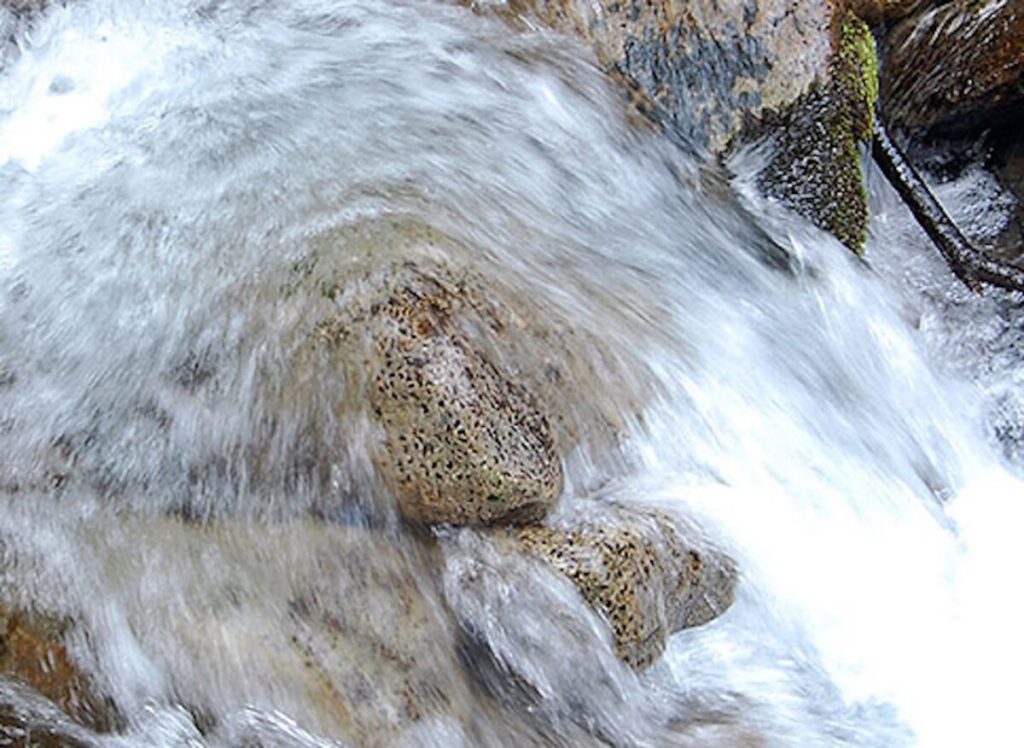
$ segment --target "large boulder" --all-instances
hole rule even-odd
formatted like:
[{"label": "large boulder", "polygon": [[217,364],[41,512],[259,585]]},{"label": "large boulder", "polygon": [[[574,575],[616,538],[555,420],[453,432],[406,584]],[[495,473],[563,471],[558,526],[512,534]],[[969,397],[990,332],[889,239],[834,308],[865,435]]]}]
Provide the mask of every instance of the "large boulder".
[{"label": "large boulder", "polygon": [[859,146],[871,132],[863,113],[872,111],[877,90],[874,44],[868,28],[849,7],[863,10],[873,21],[893,18],[911,7],[905,2],[872,2],[767,0],[727,3],[700,0],[691,3],[560,0],[524,0],[506,6],[505,16],[530,15],[559,30],[580,36],[591,44],[601,65],[625,86],[637,108],[697,152],[717,156],[774,133],[779,135],[770,164],[758,182],[761,190],[834,235],[856,252],[866,239],[868,217]]},{"label": "large boulder", "polygon": [[529,390],[469,334],[460,322],[479,322],[471,306],[429,266],[397,264],[374,272],[371,281],[360,286],[374,291],[321,324],[318,332],[327,345],[337,345],[356,328],[369,343],[365,365],[369,403],[374,417],[384,434],[384,443],[375,456],[378,467],[395,493],[402,516],[413,522],[467,524],[537,520],[547,514],[562,490],[562,468],[548,419]]},{"label": "large boulder", "polygon": [[458,297],[442,285],[441,279],[398,272],[389,276],[389,290],[373,310],[370,322],[376,359],[369,394],[372,409],[386,436],[386,449],[380,466],[396,488],[401,511],[408,520],[431,523],[475,523],[529,521],[544,517],[562,490],[562,467],[554,446],[551,425],[532,394],[461,331],[454,317],[461,310]]},{"label": "large boulder", "polygon": [[1024,7],[1020,2],[955,0],[907,17],[889,31],[884,44],[885,74],[882,87],[883,109],[892,122],[905,128],[956,133],[990,127],[999,119],[1008,120],[1024,111]]}]

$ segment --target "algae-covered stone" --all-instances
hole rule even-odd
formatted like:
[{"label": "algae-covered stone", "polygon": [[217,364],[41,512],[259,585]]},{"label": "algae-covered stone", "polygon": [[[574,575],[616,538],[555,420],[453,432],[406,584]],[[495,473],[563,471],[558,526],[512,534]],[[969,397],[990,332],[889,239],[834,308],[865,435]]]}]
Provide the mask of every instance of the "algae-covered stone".
[{"label": "algae-covered stone", "polygon": [[878,97],[877,60],[873,36],[866,24],[851,13],[843,21],[837,50],[831,60],[829,80],[816,83],[806,96],[790,113],[768,122],[768,126],[777,133],[772,156],[759,176],[761,189],[819,227],[831,233],[852,250],[860,253],[866,240],[869,216],[861,157],[862,144],[871,138],[875,105]]},{"label": "algae-covered stone", "polygon": [[543,560],[574,583],[588,603],[608,621],[614,634],[616,652],[621,659],[638,669],[650,665],[663,652],[668,638],[673,632],[707,623],[725,611],[733,602],[735,579],[734,565],[726,555],[688,539],[668,514],[652,509],[618,507],[604,516],[578,519],[554,526],[531,525],[518,528],[511,534],[523,550]]}]

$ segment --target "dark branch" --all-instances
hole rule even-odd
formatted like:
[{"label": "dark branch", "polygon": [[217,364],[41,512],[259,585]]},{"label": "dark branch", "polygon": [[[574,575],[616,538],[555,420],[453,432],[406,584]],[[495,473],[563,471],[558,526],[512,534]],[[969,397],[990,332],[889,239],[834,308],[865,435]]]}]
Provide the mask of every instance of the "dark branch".
[{"label": "dark branch", "polygon": [[876,117],[872,151],[876,162],[921,226],[942,254],[953,273],[971,290],[979,293],[984,283],[1024,293],[1024,270],[989,258],[971,244],[949,216],[903,153],[892,141],[883,123]]}]

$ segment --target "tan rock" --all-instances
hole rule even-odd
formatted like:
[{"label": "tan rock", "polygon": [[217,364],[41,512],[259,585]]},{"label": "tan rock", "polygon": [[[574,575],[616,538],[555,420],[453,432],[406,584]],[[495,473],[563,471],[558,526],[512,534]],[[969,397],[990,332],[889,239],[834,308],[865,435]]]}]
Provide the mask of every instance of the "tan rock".
[{"label": "tan rock", "polygon": [[377,305],[370,322],[376,359],[369,395],[374,414],[386,434],[387,446],[380,466],[396,488],[401,512],[408,519],[419,522],[467,524],[537,520],[545,515],[557,499],[562,489],[562,471],[548,420],[529,391],[461,331],[452,316],[458,313],[458,299],[437,280],[425,276],[414,281],[399,274],[386,298]]},{"label": "tan rock", "polygon": [[335,380],[335,419],[340,423],[351,422],[362,407],[383,436],[371,459],[396,497],[401,514],[414,522],[466,524],[531,521],[544,516],[561,493],[564,456],[575,450],[593,464],[616,453],[619,436],[653,390],[645,367],[629,359],[630,351],[612,352],[583,326],[567,322],[565,311],[528,292],[529,278],[514,292],[466,246],[414,220],[363,224],[319,241],[308,273],[319,280],[326,302],[314,325],[313,346],[296,358],[294,383],[285,390],[290,397],[305,397],[300,388]]},{"label": "tan rock", "polygon": [[448,720],[455,729],[471,720],[472,700],[456,655],[455,637],[430,581],[433,546],[408,531],[395,538],[368,529],[301,520],[278,524],[252,524],[242,521],[200,525],[168,519],[126,519],[97,534],[96,545],[105,576],[116,585],[109,593],[122,608],[141,654],[159,664],[160,679],[197,714],[210,712],[221,718],[249,707],[284,712],[302,729],[351,746],[395,746],[406,732]]},{"label": "tan rock", "polygon": [[735,579],[734,564],[724,554],[693,543],[668,514],[652,509],[618,506],[602,517],[574,519],[554,526],[528,525],[512,531],[512,536],[525,551],[545,561],[573,582],[590,605],[608,621],[614,634],[616,654],[636,669],[651,665],[664,650],[668,637],[679,630],[704,624],[722,614],[733,602]]}]

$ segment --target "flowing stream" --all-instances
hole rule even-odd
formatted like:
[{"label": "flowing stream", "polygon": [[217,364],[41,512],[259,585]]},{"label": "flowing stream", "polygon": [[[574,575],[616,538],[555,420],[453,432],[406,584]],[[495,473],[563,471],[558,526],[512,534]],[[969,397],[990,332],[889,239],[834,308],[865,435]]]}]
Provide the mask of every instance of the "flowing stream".
[{"label": "flowing stream", "polygon": [[[206,0],[180,3],[92,0],[53,6],[29,23],[0,8],[0,318],[0,590],[5,598],[78,622],[68,651],[121,715],[113,733],[65,727],[81,744],[98,746],[555,745],[1003,745],[1015,739],[1022,615],[1008,578],[1022,561],[1016,534],[1022,524],[1020,303],[995,293],[976,298],[959,288],[877,174],[869,174],[875,215],[866,263],[746,189],[757,154],[735,157],[733,187],[655,132],[635,127],[586,48],[547,31],[518,31],[466,9],[428,2]],[[602,637],[576,636],[555,610],[593,621],[582,602],[538,576],[513,599],[467,599],[455,571],[487,551],[468,530],[432,543],[402,530],[365,460],[366,425],[331,416],[344,381],[296,375],[293,353],[326,304],[311,252],[339,266],[396,251],[415,226],[437,231],[436,257],[502,283],[524,303],[636,367],[638,395],[614,446],[568,452],[564,503],[607,497],[673,507],[734,556],[741,573],[736,603],[720,620],[676,635],[656,666],[637,674],[615,660]],[[336,642],[301,617],[312,605],[321,619],[344,618],[410,651],[439,694],[432,712],[405,724],[387,712],[394,676],[354,641]],[[491,632],[509,661],[540,684],[535,702],[499,705],[474,681],[473,664],[451,657],[453,604]],[[970,174],[941,195],[980,234],[1005,219],[1005,207],[983,175]],[[594,370],[579,397],[622,407],[622,370]],[[330,694],[366,678],[370,717],[343,719]],[[1,700],[45,718],[47,706],[0,680]],[[422,592],[414,611],[394,592],[396,574]],[[769,260],[780,247],[793,257],[789,270]]]}]

